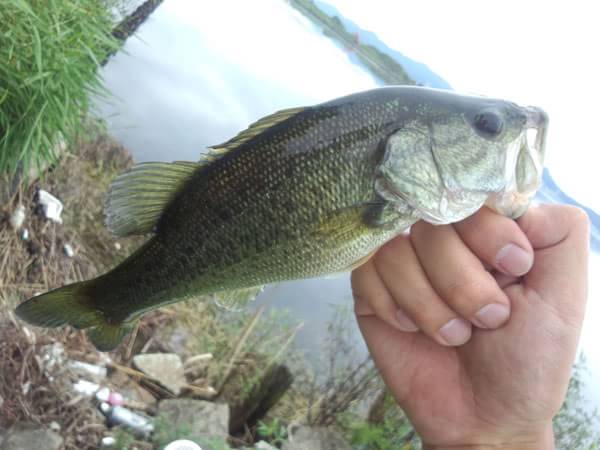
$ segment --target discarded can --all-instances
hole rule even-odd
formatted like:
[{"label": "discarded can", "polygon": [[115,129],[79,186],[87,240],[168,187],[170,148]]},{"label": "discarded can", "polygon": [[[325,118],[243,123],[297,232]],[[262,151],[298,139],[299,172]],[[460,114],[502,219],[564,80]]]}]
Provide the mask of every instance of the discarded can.
[{"label": "discarded can", "polygon": [[121,406],[112,406],[106,402],[100,403],[100,409],[107,418],[109,425],[123,425],[129,428],[143,436],[147,436],[152,433],[154,427],[150,419],[141,415],[135,413]]},{"label": "discarded can", "polygon": [[184,439],[173,441],[163,448],[166,450],[203,450],[199,445],[192,441]]}]

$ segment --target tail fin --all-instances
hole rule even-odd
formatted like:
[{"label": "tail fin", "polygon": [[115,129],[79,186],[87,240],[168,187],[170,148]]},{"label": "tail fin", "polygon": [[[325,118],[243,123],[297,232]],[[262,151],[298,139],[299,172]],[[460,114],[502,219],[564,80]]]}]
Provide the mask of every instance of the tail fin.
[{"label": "tail fin", "polygon": [[16,315],[23,320],[33,325],[44,327],[58,327],[66,325],[70,325],[78,329],[88,329],[88,336],[92,343],[101,351],[108,351],[114,349],[133,328],[133,323],[111,323],[107,321],[107,317],[98,308],[94,307],[93,280],[68,285],[29,299],[18,306],[15,311]]}]

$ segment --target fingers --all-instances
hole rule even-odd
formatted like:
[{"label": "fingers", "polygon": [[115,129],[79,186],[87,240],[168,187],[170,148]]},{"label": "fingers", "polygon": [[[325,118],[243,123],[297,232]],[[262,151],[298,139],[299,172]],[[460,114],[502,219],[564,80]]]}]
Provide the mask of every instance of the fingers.
[{"label": "fingers", "polygon": [[484,207],[474,215],[454,225],[454,227],[466,245],[485,263],[506,275],[515,276],[521,276],[529,271],[533,263],[533,251],[528,239],[515,221],[509,218],[500,215]]},{"label": "fingers", "polygon": [[399,309],[388,290],[379,276],[372,261],[368,261],[358,269],[352,272],[351,279],[353,294],[355,301],[355,312],[358,317],[362,317],[375,315],[393,327],[401,331],[411,332],[418,330],[418,326]]},{"label": "fingers", "polygon": [[[518,277],[529,270],[533,261],[533,252],[526,236],[515,222],[484,208],[469,219],[454,226],[434,226],[421,221],[412,227],[410,236],[404,235],[393,240],[380,249],[372,259],[353,273],[353,290],[356,300],[356,311],[358,316],[375,315],[396,329],[403,331],[414,331],[419,329],[443,345],[461,345],[470,339],[473,324],[480,328],[492,329],[504,325],[510,314],[510,302],[502,289],[518,281]],[[496,269],[491,273],[486,270],[486,266]]]},{"label": "fingers", "polygon": [[[405,236],[400,236],[383,246],[370,262],[356,270],[353,279],[353,291],[360,300],[367,302],[376,315],[399,330],[408,331],[418,328],[442,345],[461,345],[469,339],[471,334],[471,325],[448,306],[438,295],[426,276],[409,239]],[[394,311],[393,315],[379,315],[383,311]],[[412,324],[411,330],[406,326]],[[363,308],[356,307],[359,311]]]},{"label": "fingers", "polygon": [[411,232],[411,239],[421,264],[429,280],[439,295],[451,309],[480,328],[496,328],[500,326],[508,319],[510,312],[510,302],[494,278],[484,267],[479,257],[472,252],[452,226],[435,226],[423,222],[414,226]]},{"label": "fingers", "polygon": [[587,290],[587,284],[589,244],[589,220],[585,212],[578,208],[560,205],[542,205],[530,209],[518,222],[535,250],[535,265],[525,278],[525,286],[535,290],[547,305],[552,308],[562,321],[572,324],[575,328],[579,328],[583,320]]}]

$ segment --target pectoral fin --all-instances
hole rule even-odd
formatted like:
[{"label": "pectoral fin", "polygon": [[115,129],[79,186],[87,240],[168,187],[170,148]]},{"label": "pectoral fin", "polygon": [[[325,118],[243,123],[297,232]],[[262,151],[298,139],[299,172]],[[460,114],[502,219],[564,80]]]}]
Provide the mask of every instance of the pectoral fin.
[{"label": "pectoral fin", "polygon": [[232,311],[238,311],[244,308],[247,304],[255,299],[265,287],[261,285],[242,289],[223,291],[213,294],[213,299],[216,305],[224,309]]},{"label": "pectoral fin", "polygon": [[367,262],[374,256],[377,251],[376,249],[368,254],[360,258],[345,269],[344,272],[346,272],[353,271]]},{"label": "pectoral fin", "polygon": [[160,162],[151,162],[138,164],[128,171],[118,176],[112,184],[107,198],[106,215],[107,226],[114,235],[122,236],[151,233],[153,229],[166,207],[194,172],[203,163],[183,162],[164,163]]}]

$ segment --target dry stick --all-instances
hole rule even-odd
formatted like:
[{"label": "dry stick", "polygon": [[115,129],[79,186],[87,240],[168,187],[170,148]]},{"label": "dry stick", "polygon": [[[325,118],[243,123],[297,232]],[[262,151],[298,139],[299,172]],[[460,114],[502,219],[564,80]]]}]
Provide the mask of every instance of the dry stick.
[{"label": "dry stick", "polygon": [[268,363],[266,367],[265,372],[270,368],[270,366],[276,362],[284,351],[289,347],[299,330],[304,326],[304,322],[301,322],[293,329],[287,334],[289,334],[283,345],[282,345],[280,349],[271,359]]},{"label": "dry stick", "polygon": [[1,265],[0,266],[0,279],[4,279],[4,274],[7,263],[9,252],[5,252],[5,254]]},{"label": "dry stick", "polygon": [[144,374],[144,373],[134,369],[109,361],[106,365],[110,367],[125,373],[130,376],[145,380],[148,384],[160,394],[166,397],[174,398],[174,394],[164,388],[159,385],[155,379]]},{"label": "dry stick", "polygon": [[135,343],[139,329],[140,325],[140,321],[137,321],[134,330],[129,339],[129,343],[128,344],[125,358],[126,360],[130,360],[132,352],[133,352],[133,347]]},{"label": "dry stick", "polygon": [[246,341],[261,317],[265,309],[264,305],[258,309],[249,323],[244,330],[233,353],[231,357],[224,375],[218,388],[217,391],[220,394],[230,375],[233,369],[234,364]]},{"label": "dry stick", "polygon": [[210,400],[214,398],[219,392],[210,386],[206,387],[197,386],[192,384],[186,384],[183,388],[190,390],[196,395],[204,398]]},{"label": "dry stick", "polygon": [[[107,366],[123,372],[124,373],[130,376],[139,378],[150,382],[154,386],[158,386],[161,391],[169,392],[159,387],[153,378],[146,375],[142,372],[113,362],[107,362]],[[188,384],[184,384],[184,388],[188,389],[198,395],[203,396],[210,399],[214,397],[218,393],[215,389],[209,386],[210,387],[205,388],[198,386]],[[136,409],[142,409],[141,407]]]}]

